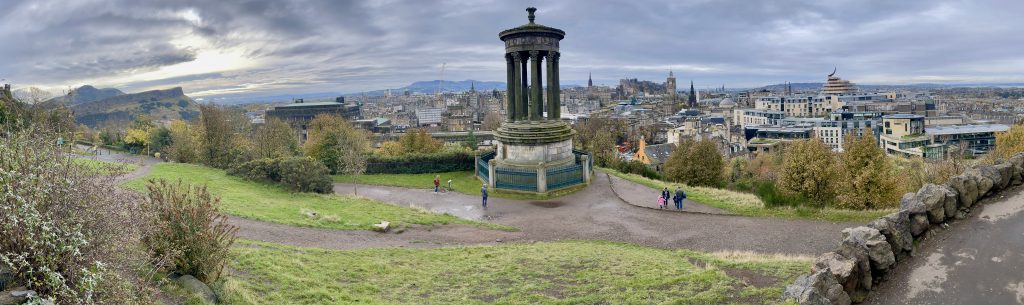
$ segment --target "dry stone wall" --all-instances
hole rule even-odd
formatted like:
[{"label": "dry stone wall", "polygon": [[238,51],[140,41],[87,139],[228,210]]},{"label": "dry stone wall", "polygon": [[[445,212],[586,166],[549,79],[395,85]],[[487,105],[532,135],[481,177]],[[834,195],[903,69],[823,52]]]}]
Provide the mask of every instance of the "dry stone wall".
[{"label": "dry stone wall", "polygon": [[843,230],[843,238],[838,248],[816,258],[810,274],[803,275],[785,289],[782,299],[804,304],[822,305],[827,304],[847,305],[863,301],[874,286],[878,284],[897,263],[904,261],[915,252],[914,242],[927,238],[933,230],[952,220],[965,218],[979,201],[1011,186],[1021,185],[1024,180],[1024,153],[1020,153],[1006,160],[999,160],[994,165],[976,166],[953,178],[943,185],[927,184],[915,193],[907,193],[902,197],[899,211],[889,214],[862,226]]}]

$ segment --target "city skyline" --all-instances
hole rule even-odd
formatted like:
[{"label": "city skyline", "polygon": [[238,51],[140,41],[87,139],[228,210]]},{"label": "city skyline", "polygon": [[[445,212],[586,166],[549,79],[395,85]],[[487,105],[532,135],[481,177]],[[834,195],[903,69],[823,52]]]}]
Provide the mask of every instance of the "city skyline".
[{"label": "city skyline", "polygon": [[591,71],[596,84],[615,85],[620,78],[664,80],[671,69],[681,81],[695,80],[699,87],[752,87],[786,82],[822,82],[833,66],[838,66],[838,76],[863,84],[1024,82],[1024,56],[1015,51],[1024,41],[1015,31],[1024,24],[1013,15],[1024,3],[1009,1],[984,1],[969,3],[953,1],[837,2],[770,1],[751,4],[700,1],[612,2],[483,1],[462,3],[389,2],[249,2],[242,5],[188,1],[129,2],[107,1],[100,2],[14,1],[3,7],[0,32],[11,41],[23,41],[0,50],[0,69],[0,77],[21,87],[37,86],[54,91],[85,84],[134,92],[182,85],[191,96],[214,98],[220,96],[244,97],[316,92],[347,93],[401,87],[415,81],[441,79],[441,67],[445,62],[444,80],[504,81],[504,62],[498,55],[503,45],[492,32],[526,23],[525,6],[538,6],[537,23],[563,28],[568,32],[563,51],[570,60],[562,63],[562,83],[585,85]]}]

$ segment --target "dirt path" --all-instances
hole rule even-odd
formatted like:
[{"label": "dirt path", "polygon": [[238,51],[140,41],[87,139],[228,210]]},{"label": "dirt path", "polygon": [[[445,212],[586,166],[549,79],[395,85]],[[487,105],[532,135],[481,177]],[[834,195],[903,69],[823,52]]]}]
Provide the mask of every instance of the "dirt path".
[{"label": "dirt path", "polygon": [[[233,217],[229,221],[240,228],[239,237],[296,246],[344,249],[387,247],[422,248],[461,245],[485,245],[511,241],[522,242],[566,240],[610,240],[663,248],[683,248],[704,251],[727,251],[736,250],[757,252],[816,255],[834,248],[843,228],[857,225],[818,221],[757,218],[712,214],[721,212],[706,206],[688,204],[690,213],[668,212],[644,206],[650,196],[656,197],[658,193],[638,184],[599,173],[586,189],[560,198],[540,201],[524,201],[490,198],[488,210],[480,207],[480,197],[456,193],[434,194],[428,190],[366,185],[335,184],[335,193],[349,195],[356,186],[360,196],[403,206],[417,207],[461,217],[512,226],[522,230],[518,232],[497,231],[462,225],[412,227],[402,233],[380,233],[364,231],[347,231],[289,226]],[[153,163],[143,162],[139,169],[122,179],[144,177]]]}]

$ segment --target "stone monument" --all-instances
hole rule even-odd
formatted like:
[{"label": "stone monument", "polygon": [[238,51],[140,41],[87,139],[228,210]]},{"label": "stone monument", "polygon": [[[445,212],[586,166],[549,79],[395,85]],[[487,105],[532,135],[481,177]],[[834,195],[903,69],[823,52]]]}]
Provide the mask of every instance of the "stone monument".
[{"label": "stone monument", "polygon": [[[498,143],[494,156],[485,156],[486,165],[478,163],[478,173],[481,165],[487,166],[491,175],[477,174],[487,179],[493,187],[541,192],[588,182],[591,168],[588,155],[573,151],[572,139],[574,132],[568,124],[560,119],[559,44],[565,35],[565,31],[535,23],[536,8],[529,7],[528,24],[499,32],[499,37],[505,44],[505,57],[507,72],[506,120],[494,134]],[[503,178],[521,178],[529,175],[536,172],[536,180],[520,179],[513,182],[503,181]],[[577,166],[579,182],[574,184],[577,174],[564,174]],[[526,187],[534,181],[536,188]],[[561,175],[549,179],[548,174]]]}]

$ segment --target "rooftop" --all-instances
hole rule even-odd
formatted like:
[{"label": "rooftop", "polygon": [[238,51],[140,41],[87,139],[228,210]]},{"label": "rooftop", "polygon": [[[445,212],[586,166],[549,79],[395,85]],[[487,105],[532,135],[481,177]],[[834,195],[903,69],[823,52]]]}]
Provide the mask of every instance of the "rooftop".
[{"label": "rooftop", "polygon": [[891,115],[887,115],[883,116],[883,119],[922,119],[925,117],[921,115],[909,114],[889,114]]},{"label": "rooftop", "polygon": [[948,134],[977,133],[992,132],[1003,132],[1009,130],[1009,126],[1001,124],[986,124],[982,125],[956,125],[925,128],[927,134],[937,135]]},{"label": "rooftop", "polygon": [[274,108],[282,108],[305,107],[328,106],[344,106],[347,104],[331,101],[326,102],[311,102],[293,103],[285,105],[277,106]]}]

